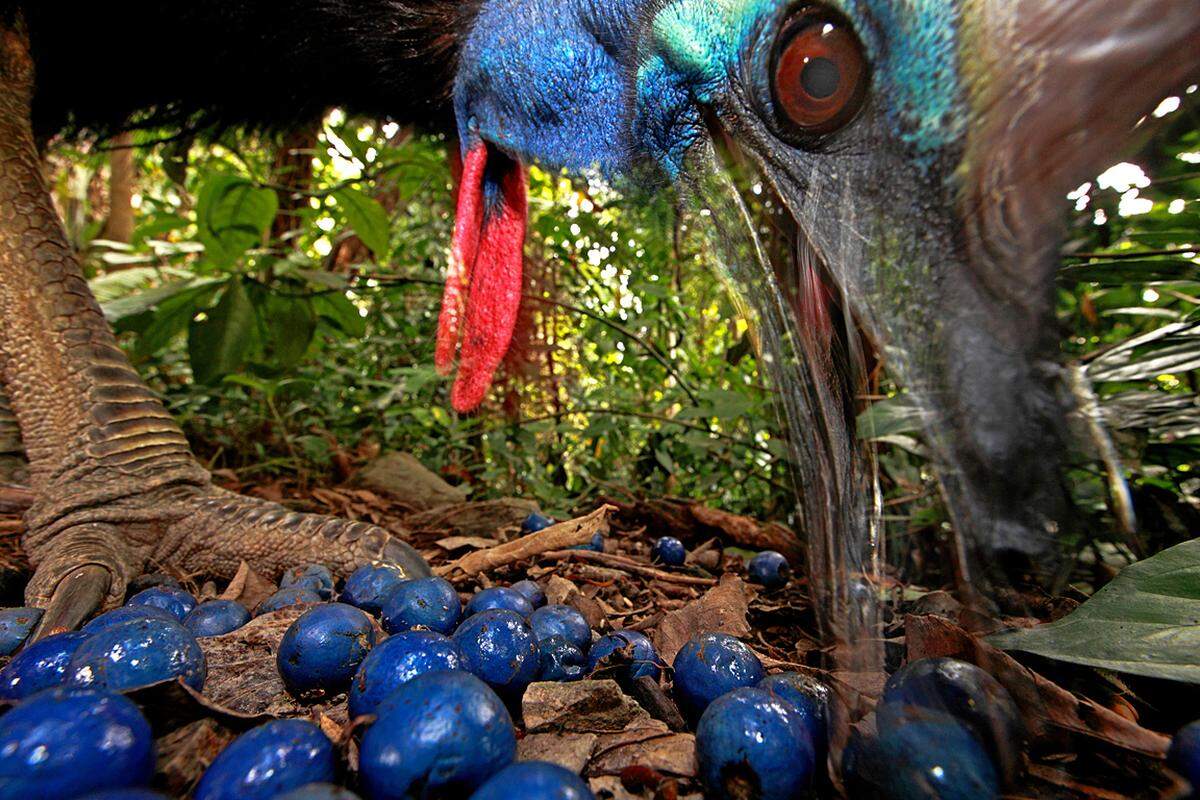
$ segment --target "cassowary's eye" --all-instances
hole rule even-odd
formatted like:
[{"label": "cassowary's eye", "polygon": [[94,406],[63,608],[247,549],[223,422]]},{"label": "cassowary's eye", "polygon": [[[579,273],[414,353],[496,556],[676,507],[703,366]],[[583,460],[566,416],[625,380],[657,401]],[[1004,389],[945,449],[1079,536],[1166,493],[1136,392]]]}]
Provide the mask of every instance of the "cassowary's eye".
[{"label": "cassowary's eye", "polygon": [[847,22],[831,12],[818,7],[808,6],[795,13],[787,23],[777,42],[773,65],[773,97],[779,117],[802,136],[818,136],[830,134],[851,122],[863,104],[868,82],[868,69],[862,46]]}]

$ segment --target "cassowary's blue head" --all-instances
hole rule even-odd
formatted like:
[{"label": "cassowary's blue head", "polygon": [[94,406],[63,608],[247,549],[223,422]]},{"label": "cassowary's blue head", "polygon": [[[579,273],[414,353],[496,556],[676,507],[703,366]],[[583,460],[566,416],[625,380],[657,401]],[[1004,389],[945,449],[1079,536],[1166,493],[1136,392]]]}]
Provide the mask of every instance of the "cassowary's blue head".
[{"label": "cassowary's blue head", "polygon": [[1195,79],[1200,69],[1200,16],[1194,3],[1177,0],[832,0],[485,0],[461,54],[455,99],[466,166],[440,361],[448,365],[461,338],[462,369],[454,403],[463,409],[478,402],[497,361],[487,348],[506,343],[515,313],[524,211],[523,162],[628,176],[648,167],[669,180],[689,180],[694,165],[710,157],[714,135],[731,142],[755,162],[795,216],[812,269],[880,349],[893,372],[925,405],[950,504],[959,525],[987,549],[1039,554],[1069,516],[1059,472],[1063,447],[1052,304],[1063,195],[1100,167],[1166,93]]}]

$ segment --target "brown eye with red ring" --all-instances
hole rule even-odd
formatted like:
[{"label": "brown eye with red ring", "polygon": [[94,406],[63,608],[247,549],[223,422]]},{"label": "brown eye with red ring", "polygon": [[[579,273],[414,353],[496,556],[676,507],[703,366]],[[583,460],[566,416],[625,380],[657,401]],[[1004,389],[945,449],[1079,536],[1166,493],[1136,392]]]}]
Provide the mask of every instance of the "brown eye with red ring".
[{"label": "brown eye with red ring", "polygon": [[853,120],[863,105],[869,81],[869,69],[861,43],[846,21],[825,9],[809,6],[795,13],[785,26],[776,46],[772,74],[772,92],[778,115],[799,134],[807,136],[824,136],[843,128]]}]

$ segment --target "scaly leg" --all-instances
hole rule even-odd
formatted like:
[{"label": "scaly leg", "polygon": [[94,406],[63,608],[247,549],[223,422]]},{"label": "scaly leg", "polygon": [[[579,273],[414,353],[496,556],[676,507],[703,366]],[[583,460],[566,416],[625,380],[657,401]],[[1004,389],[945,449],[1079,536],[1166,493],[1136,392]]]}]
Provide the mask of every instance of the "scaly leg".
[{"label": "scaly leg", "polygon": [[86,283],[56,215],[40,169],[29,122],[34,69],[20,25],[0,32],[0,382],[5,386],[25,444],[36,502],[26,515],[28,532],[23,544],[36,571],[26,591],[29,604],[48,608],[39,633],[74,627],[97,606],[121,601],[127,582],[149,563],[169,565],[189,573],[230,576],[243,559],[260,572],[276,575],[290,565],[317,561],[343,573],[366,561],[390,560],[414,575],[428,574],[428,568],[417,552],[377,526],[291,512],[278,505],[232,494],[213,486],[209,474],[193,457],[183,434],[122,353]]}]

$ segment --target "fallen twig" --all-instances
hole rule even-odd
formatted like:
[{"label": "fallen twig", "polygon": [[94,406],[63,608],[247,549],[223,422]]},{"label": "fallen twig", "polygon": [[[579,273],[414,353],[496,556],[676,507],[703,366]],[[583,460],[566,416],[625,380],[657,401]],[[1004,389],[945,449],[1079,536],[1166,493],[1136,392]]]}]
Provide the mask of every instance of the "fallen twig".
[{"label": "fallen twig", "polygon": [[666,582],[695,586],[713,586],[717,584],[716,579],[677,574],[648,567],[624,556],[587,550],[554,550],[540,554],[541,559],[570,560],[580,560],[601,563],[626,571],[642,575]]},{"label": "fallen twig", "polygon": [[566,548],[587,543],[597,533],[607,533],[610,515],[618,509],[610,505],[603,505],[589,515],[557,524],[507,543],[466,555],[449,564],[436,568],[434,573],[444,576],[459,572],[474,575],[552,551],[561,551]]}]

